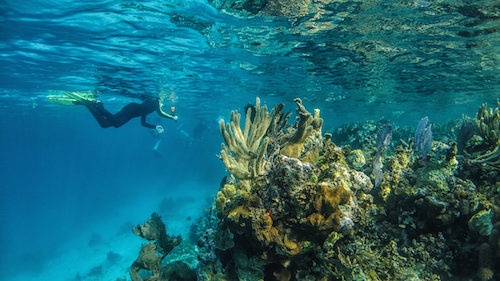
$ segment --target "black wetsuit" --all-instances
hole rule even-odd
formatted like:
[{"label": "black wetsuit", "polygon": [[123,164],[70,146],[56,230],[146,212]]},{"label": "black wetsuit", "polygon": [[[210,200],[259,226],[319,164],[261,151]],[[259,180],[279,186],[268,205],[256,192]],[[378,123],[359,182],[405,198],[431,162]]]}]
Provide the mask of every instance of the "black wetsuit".
[{"label": "black wetsuit", "polygon": [[145,99],[142,104],[134,103],[130,103],[125,106],[116,114],[112,114],[106,110],[101,102],[96,103],[94,102],[85,102],[84,104],[89,110],[98,122],[102,128],[114,127],[117,128],[123,125],[133,118],[137,117],[141,117],[141,122],[142,126],[153,129],[157,127],[146,122],[146,116],[154,111],[159,111],[158,106],[158,101],[155,99]]}]

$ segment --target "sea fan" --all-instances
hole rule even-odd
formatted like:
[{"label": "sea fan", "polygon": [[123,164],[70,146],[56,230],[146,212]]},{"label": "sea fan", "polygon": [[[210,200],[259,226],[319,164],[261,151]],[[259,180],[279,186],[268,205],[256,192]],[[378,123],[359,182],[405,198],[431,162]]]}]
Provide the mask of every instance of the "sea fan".
[{"label": "sea fan", "polygon": [[428,124],[428,116],[424,116],[420,121],[417,126],[415,133],[415,141],[416,151],[421,155],[423,160],[427,160],[427,156],[430,152],[432,148],[433,137],[431,128],[432,124]]}]

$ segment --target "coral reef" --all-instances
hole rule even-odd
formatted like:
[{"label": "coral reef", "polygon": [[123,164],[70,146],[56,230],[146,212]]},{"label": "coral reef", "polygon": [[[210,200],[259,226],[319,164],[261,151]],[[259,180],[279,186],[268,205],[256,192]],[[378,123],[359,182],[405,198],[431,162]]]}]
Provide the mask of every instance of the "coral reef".
[{"label": "coral reef", "polygon": [[[197,277],[202,280],[328,280],[445,280],[451,276],[475,271],[482,280],[491,280],[495,275],[497,257],[494,251],[499,236],[495,206],[490,199],[497,190],[483,187],[480,183],[460,172],[464,165],[452,132],[444,132],[447,128],[438,126],[437,133],[447,137],[433,140],[429,126],[423,123],[417,131],[418,147],[413,147],[412,130],[395,128],[394,133],[400,141],[390,145],[391,127],[381,122],[365,129],[359,127],[360,146],[352,150],[349,146],[341,147],[334,144],[330,135],[321,133],[323,122],[317,109],[313,115],[306,110],[300,99],[296,99],[297,117],[293,125],[283,125],[283,118],[277,129],[259,130],[258,138],[260,144],[253,147],[254,159],[258,159],[259,173],[251,173],[252,168],[236,169],[234,162],[224,160],[226,167],[236,179],[220,187],[215,203],[218,219],[217,228],[206,235],[201,244],[208,254],[204,254],[205,265]],[[233,112],[231,126],[220,127],[229,150],[223,146],[224,157],[240,157],[249,146],[242,141],[232,142],[231,137],[236,138],[237,133],[227,134],[239,126],[239,117]],[[269,128],[275,112],[265,113],[258,99],[254,110],[266,118],[253,118],[248,111],[245,124],[253,126],[252,122],[263,122]],[[493,120],[494,111],[489,110],[487,120]],[[240,170],[247,171],[246,176],[242,178]],[[375,161],[381,165],[366,165]],[[455,123],[448,128],[457,128]]]},{"label": "coral reef", "polygon": [[[163,259],[180,240],[167,236],[158,215],[154,214],[144,225],[135,227],[134,232],[151,242],[142,247],[140,255],[132,267],[132,280],[138,280],[141,269],[151,272],[145,280],[181,280],[178,273],[201,280],[471,280],[496,280],[500,269],[500,183],[496,166],[480,162],[485,153],[495,153],[498,109],[488,111],[484,105],[475,119],[464,118],[463,124],[453,123],[445,126],[433,125],[432,135],[425,119],[416,130],[391,126],[387,122],[356,124],[342,129],[340,139],[357,140],[353,150],[348,144],[342,147],[335,145],[331,134],[322,134],[323,121],[319,109],[309,114],[300,99],[296,99],[297,115],[294,124],[287,124],[290,114],[283,113],[283,105],[276,105],[270,113],[257,97],[255,105],[247,106],[244,129],[240,127],[240,114],[233,110],[230,124],[221,123],[220,129],[224,140],[220,157],[231,175],[221,183],[210,213],[197,221],[192,237],[197,238],[197,264],[185,265],[174,259],[166,265]],[[355,138],[348,138],[347,132],[355,132]],[[391,141],[391,135],[396,136],[399,141]]]},{"label": "coral reef", "polygon": [[[313,262],[315,255],[332,232],[349,232],[355,223],[363,219],[359,206],[370,200],[370,196],[366,194],[372,187],[370,179],[361,172],[348,168],[343,158],[337,163],[330,163],[330,159],[337,159],[341,154],[328,137],[322,137],[321,130],[323,122],[319,110],[315,110],[313,115],[306,110],[300,99],[296,99],[297,109],[297,117],[294,125],[285,128],[283,120],[288,120],[288,115],[281,114],[281,106],[269,114],[261,113],[254,116],[275,116],[272,128],[258,138],[273,138],[273,141],[266,142],[267,148],[260,158],[265,172],[264,177],[240,178],[238,172],[234,176],[239,180],[232,184],[225,184],[218,193],[216,204],[219,220],[216,235],[225,237],[223,245],[215,243],[216,247],[234,260],[234,264],[221,263],[228,278],[256,280],[268,278],[289,279],[295,271],[289,269],[292,265],[303,264],[302,259]],[[222,131],[226,145],[233,142],[227,133],[231,129],[227,127]],[[232,113],[232,128],[239,127],[237,113]],[[231,151],[237,156],[242,150],[232,146]],[[227,169],[231,171],[233,163],[224,160]],[[261,109],[258,98],[255,108],[257,113]],[[252,122],[262,122],[268,118],[256,118]],[[223,160],[227,155],[227,149],[223,146]],[[247,112],[247,125],[251,112]]]}]

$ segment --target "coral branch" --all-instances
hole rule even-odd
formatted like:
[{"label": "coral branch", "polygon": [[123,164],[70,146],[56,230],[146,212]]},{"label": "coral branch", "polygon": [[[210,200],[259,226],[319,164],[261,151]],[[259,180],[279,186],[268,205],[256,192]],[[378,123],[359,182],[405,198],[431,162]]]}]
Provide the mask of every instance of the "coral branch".
[{"label": "coral branch", "polygon": [[[263,172],[264,157],[270,140],[264,137],[272,121],[272,115],[267,110],[267,105],[260,107],[260,99],[256,97],[256,106],[247,108],[245,124],[243,131],[241,130],[240,125],[241,115],[236,111],[232,111],[230,124],[225,124],[224,120],[220,120],[220,130],[225,142],[222,146],[221,157],[228,171],[240,181],[253,179],[261,176]],[[252,120],[252,110],[255,110],[254,118]]]},{"label": "coral branch", "polygon": [[298,116],[298,120],[291,131],[287,137],[287,143],[283,149],[282,148],[281,154],[290,157],[297,158],[301,156],[304,150],[305,145],[307,140],[316,133],[319,139],[321,139],[321,130],[323,122],[319,115],[320,111],[317,109],[314,110],[314,117],[308,112],[302,104],[301,99],[297,98],[293,101],[295,101],[298,107],[297,112]]},{"label": "coral branch", "polygon": [[488,109],[486,104],[483,104],[478,111],[475,119],[468,118],[464,117],[464,121],[460,133],[460,148],[471,154],[473,156],[469,163],[472,164],[484,164],[488,169],[492,168],[498,171],[500,168],[500,101],[497,107]]},{"label": "coral branch", "polygon": [[483,154],[472,160],[471,159],[471,163],[476,164],[484,164],[499,168],[500,168],[500,141],[499,141],[496,147],[491,152]]}]

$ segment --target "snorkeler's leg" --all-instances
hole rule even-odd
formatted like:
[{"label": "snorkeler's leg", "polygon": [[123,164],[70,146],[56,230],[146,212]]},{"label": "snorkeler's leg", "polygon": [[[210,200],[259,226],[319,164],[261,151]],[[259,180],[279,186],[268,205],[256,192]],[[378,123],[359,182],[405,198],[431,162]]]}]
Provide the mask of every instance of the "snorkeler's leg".
[{"label": "snorkeler's leg", "polygon": [[[114,121],[111,114],[106,110],[103,107],[100,111],[96,106],[90,105],[85,105],[100,125],[102,128],[106,128],[110,127],[115,126]],[[111,117],[110,119],[105,112],[107,112]]]},{"label": "snorkeler's leg", "polygon": [[97,101],[83,102],[83,103],[89,110],[97,112],[95,113],[103,116],[108,119],[113,120],[115,119],[113,114],[109,112],[109,111],[105,109],[101,101],[95,100]]},{"label": "snorkeler's leg", "polygon": [[117,113],[112,116],[114,122],[114,126],[117,128],[123,125],[128,122],[132,118],[140,116],[141,112],[140,111],[141,107],[140,104],[134,103],[130,103],[125,106]]},{"label": "snorkeler's leg", "polygon": [[101,101],[93,100],[91,101],[87,100],[82,100],[81,103],[83,105],[87,108],[98,122],[101,127],[105,128],[113,126],[117,128],[128,122],[131,118],[137,117],[140,110],[140,105],[136,103],[131,103],[127,105],[114,115],[105,109]]}]

